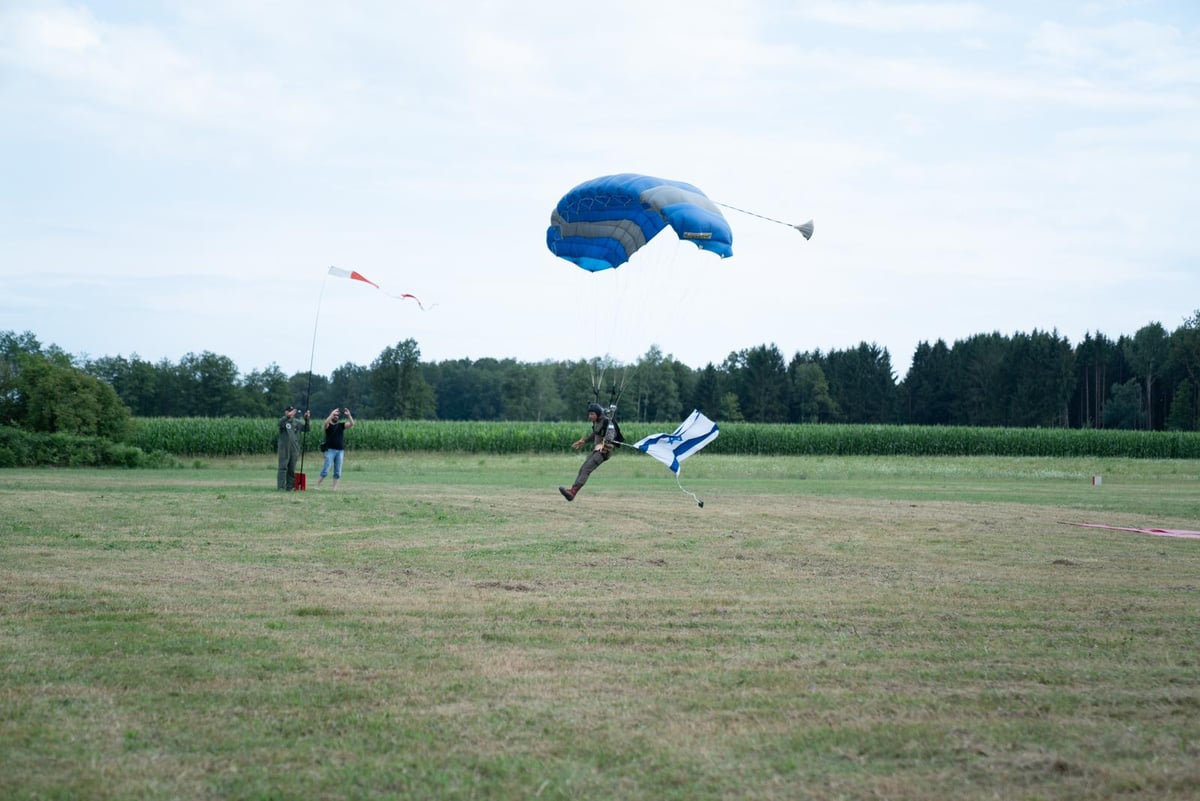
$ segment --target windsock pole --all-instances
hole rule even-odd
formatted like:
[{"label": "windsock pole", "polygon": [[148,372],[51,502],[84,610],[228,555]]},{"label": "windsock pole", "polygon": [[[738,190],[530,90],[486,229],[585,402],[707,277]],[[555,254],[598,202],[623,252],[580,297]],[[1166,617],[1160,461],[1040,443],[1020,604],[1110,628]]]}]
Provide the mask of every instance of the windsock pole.
[{"label": "windsock pole", "polygon": [[[320,312],[324,291],[328,277],[328,272],[323,279],[319,295],[314,323],[306,390],[303,405],[305,411],[309,411],[313,370]],[[304,474],[304,460],[307,447],[307,438],[308,434],[306,430],[302,436],[302,448],[300,464],[300,474]]]}]

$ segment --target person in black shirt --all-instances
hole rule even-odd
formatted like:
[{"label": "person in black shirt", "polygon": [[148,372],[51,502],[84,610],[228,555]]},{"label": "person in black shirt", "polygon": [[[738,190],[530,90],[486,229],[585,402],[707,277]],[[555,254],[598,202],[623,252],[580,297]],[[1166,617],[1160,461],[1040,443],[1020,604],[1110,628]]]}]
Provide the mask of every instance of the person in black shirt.
[{"label": "person in black shirt", "polygon": [[332,467],[333,475],[330,489],[336,489],[341,476],[344,458],[345,444],[345,431],[353,426],[355,422],[348,408],[339,409],[335,408],[327,417],[324,422],[325,439],[321,447],[324,452],[324,463],[316,486],[320,488]]}]

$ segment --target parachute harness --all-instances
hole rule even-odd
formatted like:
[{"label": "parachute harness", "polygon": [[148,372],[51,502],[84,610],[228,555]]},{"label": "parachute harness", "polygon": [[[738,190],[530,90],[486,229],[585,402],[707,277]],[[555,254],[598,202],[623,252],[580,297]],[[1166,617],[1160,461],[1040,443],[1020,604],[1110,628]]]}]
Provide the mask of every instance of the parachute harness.
[{"label": "parachute harness", "polygon": [[[619,384],[614,380],[610,386],[609,393],[609,401],[606,411],[610,426],[617,426],[617,413],[620,400],[628,381],[628,365],[621,370],[621,380]],[[600,365],[598,375],[596,362],[590,366],[595,402],[599,405],[605,374],[608,368],[607,364]],[[676,483],[681,492],[689,496],[699,508],[704,508],[704,501],[695,493],[683,487],[681,481],[680,472],[675,470]],[[626,442],[613,440],[615,445],[629,447],[640,453],[640,449]]]},{"label": "parachute harness", "polygon": [[[625,366],[621,368],[621,375],[619,384],[615,379],[611,382],[609,389],[608,410],[610,419],[615,421],[617,409],[629,379],[629,367]],[[600,365],[598,375],[596,362],[591,364],[591,375],[594,400],[597,404],[601,403],[600,397],[603,389],[605,374],[611,363],[611,361]]]},{"label": "parachute harness", "polygon": [[[610,386],[609,402],[605,410],[611,428],[615,428],[619,434],[619,428],[617,412],[620,398],[624,391],[628,377],[628,366],[622,368],[622,375],[620,385],[614,381]],[[592,363],[592,379],[595,403],[600,406],[600,396],[603,385],[604,376],[607,366],[601,365],[597,376],[597,363]],[[682,486],[678,461],[671,470],[675,475],[678,488],[692,499],[700,509],[704,507],[704,501],[693,492]],[[637,452],[644,452],[643,448],[638,447],[642,442],[632,445],[614,436],[614,445],[630,447]],[[700,413],[694,410],[692,417],[677,430],[676,435],[682,432]],[[716,426],[703,417],[704,422],[711,425],[715,436]]]}]

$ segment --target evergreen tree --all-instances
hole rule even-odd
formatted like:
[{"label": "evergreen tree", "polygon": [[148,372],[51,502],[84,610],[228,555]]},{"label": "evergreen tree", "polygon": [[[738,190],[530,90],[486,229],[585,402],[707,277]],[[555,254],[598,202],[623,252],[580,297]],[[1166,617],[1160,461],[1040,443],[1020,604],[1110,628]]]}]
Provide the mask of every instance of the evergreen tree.
[{"label": "evergreen tree", "polygon": [[1042,427],[1065,426],[1067,422],[1067,405],[1072,384],[1074,354],[1068,341],[1056,333],[1039,332],[1035,329],[1032,334],[1017,333],[1009,341],[1002,368],[1007,401],[1003,424],[1016,427]]},{"label": "evergreen tree", "polygon": [[952,373],[954,380],[952,393],[954,398],[952,420],[954,425],[983,426],[998,426],[1004,424],[1004,394],[1003,366],[1009,340],[997,332],[980,334],[955,342],[951,350]]},{"label": "evergreen tree", "polygon": [[919,425],[949,425],[952,421],[954,373],[950,349],[943,340],[939,339],[931,346],[926,341],[918,344],[908,373],[902,384],[900,392],[905,404],[904,420]]},{"label": "evergreen tree", "polygon": [[690,396],[691,400],[689,405],[700,410],[713,419],[719,419],[722,400],[724,393],[723,376],[710,361],[699,373]]},{"label": "evergreen tree", "polygon": [[831,352],[825,357],[821,366],[829,383],[829,393],[841,415],[841,421],[852,423],[891,423],[896,421],[897,389],[888,351],[875,344],[863,342],[853,350]]}]

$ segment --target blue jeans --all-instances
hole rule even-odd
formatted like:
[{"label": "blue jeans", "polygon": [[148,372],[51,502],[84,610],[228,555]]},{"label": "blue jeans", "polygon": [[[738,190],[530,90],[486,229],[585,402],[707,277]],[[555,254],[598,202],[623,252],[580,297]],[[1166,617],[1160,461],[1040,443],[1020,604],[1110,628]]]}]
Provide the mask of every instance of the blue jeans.
[{"label": "blue jeans", "polygon": [[324,463],[319,477],[324,478],[328,475],[332,464],[333,470],[333,477],[340,480],[344,456],[344,450],[327,449],[324,453]]}]

